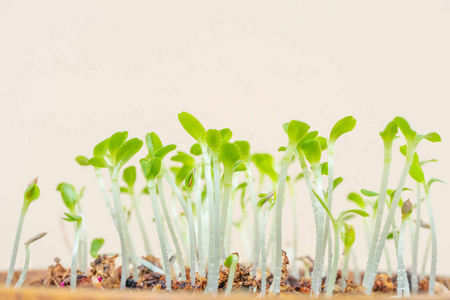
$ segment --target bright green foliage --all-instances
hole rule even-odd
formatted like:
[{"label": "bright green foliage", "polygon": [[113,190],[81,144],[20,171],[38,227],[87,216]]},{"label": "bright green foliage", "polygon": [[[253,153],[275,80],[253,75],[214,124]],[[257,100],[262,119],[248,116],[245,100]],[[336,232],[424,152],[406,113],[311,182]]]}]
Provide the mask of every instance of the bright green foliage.
[{"label": "bright green foliage", "polygon": [[321,156],[321,152],[320,143],[316,140],[309,140],[301,145],[301,149],[303,152],[308,162],[312,165],[318,165],[320,162]]},{"label": "bright green foliage", "polygon": [[82,166],[86,166],[90,165],[89,163],[89,159],[85,156],[77,156],[75,159],[77,163],[78,163]]},{"label": "bright green foliage", "polygon": [[218,152],[220,147],[222,143],[222,140],[221,135],[219,131],[214,129],[209,129],[206,133],[206,141],[209,148],[214,152]]},{"label": "bright green foliage", "polygon": [[112,135],[109,139],[108,144],[108,150],[110,154],[112,163],[115,164],[116,158],[116,154],[119,149],[126,140],[128,136],[128,132],[124,131],[125,132],[117,132]]},{"label": "bright green foliage", "polygon": [[75,213],[75,207],[79,199],[79,197],[75,189],[71,184],[66,183],[62,183],[58,185],[57,190],[61,192],[61,194],[63,201],[64,205],[68,208],[71,213]]},{"label": "bright green foliage", "polygon": [[227,268],[230,268],[233,262],[233,261],[237,261],[239,260],[239,256],[238,253],[234,253],[230,255],[229,255],[225,261],[224,264]]},{"label": "bright green foliage", "polygon": [[62,219],[69,222],[80,222],[82,218],[80,218],[82,217],[74,214],[67,213],[64,213],[66,216],[67,217]]},{"label": "bright green foliage", "polygon": [[98,256],[98,252],[103,245],[104,243],[104,239],[102,238],[96,238],[92,241],[90,249],[90,254],[93,258],[97,258]]},{"label": "bright green foliage", "polygon": [[341,239],[345,247],[347,248],[352,246],[355,240],[355,236],[356,236],[355,230],[353,226],[346,223],[343,223],[341,227],[341,233],[340,231],[341,237]]},{"label": "bright green foliage", "polygon": [[261,173],[269,176],[273,181],[277,180],[278,175],[277,174],[274,168],[274,161],[273,157],[269,154],[264,153],[262,154],[253,154],[252,157],[252,161],[253,161],[260,172]]},{"label": "bright green foliage", "polygon": [[152,157],[156,154],[154,153],[159,150],[163,146],[161,141],[159,137],[156,133],[152,132],[146,134],[145,141],[148,151],[151,157]]},{"label": "bright green foliage", "polygon": [[158,158],[152,158],[148,163],[146,170],[145,176],[149,179],[153,179],[154,180],[158,175],[161,169],[161,160]]},{"label": "bright green foliage", "polygon": [[229,168],[233,168],[234,164],[239,160],[241,155],[239,146],[233,143],[225,142],[220,147],[220,157],[224,166]]},{"label": "bright green foliage", "polygon": [[93,151],[93,155],[99,157],[103,157],[107,154],[109,142],[109,138],[104,140],[95,146]]},{"label": "bright green foliage", "polygon": [[129,161],[141,148],[143,146],[143,142],[139,139],[138,138],[134,138],[127,141],[122,145],[120,147],[117,152],[116,157],[116,168],[120,169],[123,165]]},{"label": "bright green foliage", "polygon": [[166,155],[172,151],[174,151],[177,147],[177,146],[173,144],[169,144],[161,148],[156,151],[154,156],[160,158],[162,161]]},{"label": "bright green foliage", "polygon": [[198,143],[203,144],[206,142],[206,131],[202,124],[193,116],[190,114],[186,112],[182,112],[178,114],[178,119],[181,124],[183,127]]},{"label": "bright green foliage", "polygon": [[325,137],[319,136],[315,139],[320,143],[321,150],[324,151],[326,150],[328,145],[328,141]]},{"label": "bright green foliage", "polygon": [[398,127],[401,131],[405,137],[408,142],[412,142],[417,135],[417,132],[413,130],[412,129],[409,124],[404,118],[400,117],[397,117],[394,119]]},{"label": "bright green foliage", "polygon": [[330,143],[333,143],[342,135],[353,130],[356,125],[356,119],[355,119],[351,116],[347,116],[337,122],[333,127],[330,134],[330,138],[329,139]]},{"label": "bright green foliage", "polygon": [[129,186],[134,186],[136,179],[136,167],[134,166],[130,166],[123,170],[123,179],[125,183]]},{"label": "bright green foliage", "polygon": [[369,197],[375,197],[379,195],[377,192],[372,191],[365,189],[361,189],[361,193],[366,196]]},{"label": "bright green foliage", "polygon": [[308,132],[310,128],[311,127],[307,124],[303,122],[295,120],[291,120],[287,128],[286,132],[289,138],[289,143],[293,143],[295,146],[305,137]]},{"label": "bright green foliage", "polygon": [[192,190],[193,187],[195,183],[195,169],[191,170],[185,179],[185,186],[187,190]]},{"label": "bright green foliage", "polygon": [[321,174],[324,175],[328,176],[328,162],[323,162],[325,163],[321,163],[320,166],[321,170]]},{"label": "bright green foliage", "polygon": [[251,156],[250,153],[250,146],[249,142],[245,141],[236,141],[235,144],[239,146],[240,151],[241,155],[241,159],[243,159],[246,164],[249,165],[250,163]]},{"label": "bright green foliage", "polygon": [[38,186],[37,185],[37,178],[36,178],[28,185],[24,193],[24,201],[27,208],[30,204],[32,202],[38,199],[40,194],[40,190]]},{"label": "bright green foliage", "polygon": [[202,150],[200,144],[198,143],[196,143],[192,145],[190,149],[190,153],[193,155],[198,156],[202,154]]},{"label": "bright green foliage", "polygon": [[230,129],[228,128],[223,128],[225,129],[221,129],[220,132],[222,142],[226,142],[230,140],[231,139],[233,134],[232,133]]},{"label": "bright green foliage", "polygon": [[343,178],[341,177],[337,177],[337,178],[333,180],[333,189],[336,189],[338,185],[339,186],[343,181]]},{"label": "bright green foliage", "polygon": [[385,142],[390,143],[394,140],[398,132],[398,127],[396,121],[391,121],[386,127],[384,131],[380,132],[380,135]]},{"label": "bright green foliage", "polygon": [[107,168],[111,167],[109,165],[103,157],[94,157],[90,159],[89,160],[89,164],[95,167],[96,168]]},{"label": "bright green foliage", "polygon": [[364,201],[360,195],[354,192],[353,192],[349,194],[347,198],[351,201],[357,204],[360,208],[364,209],[365,208],[365,204]]}]

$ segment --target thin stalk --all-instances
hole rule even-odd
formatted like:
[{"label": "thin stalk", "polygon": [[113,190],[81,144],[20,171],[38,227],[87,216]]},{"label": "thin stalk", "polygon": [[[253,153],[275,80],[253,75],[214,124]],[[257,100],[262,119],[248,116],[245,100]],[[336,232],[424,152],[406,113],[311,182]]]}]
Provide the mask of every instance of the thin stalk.
[{"label": "thin stalk", "polygon": [[431,246],[431,240],[432,242],[431,234],[430,234],[428,239],[427,244],[425,251],[424,258],[422,264],[421,279],[425,278],[426,276],[426,267],[430,250]]},{"label": "thin stalk", "polygon": [[135,245],[130,231],[128,222],[125,221],[123,224],[124,233],[125,239],[125,243],[127,246],[130,260],[131,258],[132,268],[132,272],[133,278],[139,278],[139,269],[138,269],[140,265],[139,260],[139,258],[137,254]]},{"label": "thin stalk", "polygon": [[294,189],[292,183],[287,184],[289,187],[291,199],[293,218],[293,223],[292,225],[294,229],[293,232],[293,260],[291,269],[293,274],[292,275],[295,279],[299,279],[300,275],[297,268],[297,264],[298,244],[298,223],[297,206],[297,202],[295,198],[295,194]]},{"label": "thin stalk", "polygon": [[[325,290],[328,285],[328,282],[331,276],[331,274],[332,270],[331,270],[333,259],[332,243],[331,232],[329,232],[328,234],[327,243],[328,247],[327,256],[328,254],[327,269],[326,279]],[[325,247],[323,250],[325,251]]]},{"label": "thin stalk", "polygon": [[345,247],[344,252],[344,258],[342,270],[341,287],[345,288],[346,285],[345,280],[348,280],[348,270],[351,251],[351,247]]},{"label": "thin stalk", "polygon": [[17,256],[18,248],[19,243],[25,217],[28,207],[24,202],[19,220],[19,221],[16,233],[14,245],[10,263],[10,265],[6,281],[5,286],[8,287],[11,285],[12,278],[14,274],[15,265]]},{"label": "thin stalk", "polygon": [[254,186],[252,173],[251,172],[250,165],[248,165],[245,175],[248,189],[249,189],[252,206],[253,211],[254,223],[253,250],[253,254],[252,261],[253,267],[250,274],[251,278],[255,277],[259,259],[258,260],[259,249],[260,245],[258,241],[259,231],[259,219],[257,209],[257,201],[258,203],[257,197]]},{"label": "thin stalk", "polygon": [[316,230],[315,253],[315,260],[314,269],[312,275],[312,282],[311,286],[313,295],[318,296],[321,290],[321,268],[317,264],[319,263],[321,255],[320,256],[323,236],[324,215],[324,211],[322,207],[318,203],[313,192],[312,188],[312,184],[309,171],[307,167],[307,163],[303,153],[299,151],[296,155],[300,163],[301,168],[304,175],[305,181],[309,194],[313,210],[314,217]]},{"label": "thin stalk", "polygon": [[[224,243],[225,253],[230,253],[231,241],[231,236],[233,224],[232,225],[233,218],[233,214],[235,202],[236,202],[234,198],[235,190],[235,185],[233,182],[232,194],[228,208],[226,223],[225,228],[225,241]],[[244,213],[244,217],[246,217],[245,212]]]},{"label": "thin stalk", "polygon": [[384,250],[383,248],[386,259],[387,267],[388,271],[387,269],[388,276],[392,277],[392,269],[390,255],[388,250],[385,244]]},{"label": "thin stalk", "polygon": [[415,150],[415,146],[408,146],[408,153],[403,170],[400,177],[394,197],[390,207],[389,212],[387,217],[382,231],[372,260],[369,260],[367,265],[365,274],[363,282],[363,286],[367,294],[371,294],[382,252],[383,251],[387,236],[394,220],[396,208],[397,208],[403,188],[407,176],[412,163]]},{"label": "thin stalk", "polygon": [[403,296],[408,297],[410,296],[409,285],[408,281],[406,277],[406,269],[404,263],[403,257],[404,247],[404,240],[406,225],[406,220],[402,220],[401,225],[399,238],[399,242],[397,252],[398,265],[397,278],[397,296],[399,297]]},{"label": "thin stalk", "polygon": [[81,222],[77,220],[77,225],[75,235],[73,247],[72,258],[71,265],[70,286],[70,287],[72,291],[76,289],[77,281],[77,261],[79,245],[81,232]]},{"label": "thin stalk", "polygon": [[125,289],[126,285],[126,280],[130,274],[129,265],[129,253],[128,246],[126,242],[125,231],[124,229],[125,221],[126,223],[123,209],[123,205],[120,198],[120,191],[117,176],[113,175],[111,180],[113,197],[115,210],[115,214],[114,214],[120,239],[122,256],[122,271],[120,289]]},{"label": "thin stalk", "polygon": [[333,294],[337,273],[339,257],[339,228],[340,224],[337,223],[339,222],[333,222],[334,236],[334,255],[333,262],[330,274],[330,278],[327,285],[326,290],[325,297],[329,297]]},{"label": "thin stalk", "polygon": [[195,287],[195,278],[196,258],[196,241],[194,225],[192,210],[192,206],[191,193],[190,189],[187,189],[188,211],[189,234],[190,246],[190,269],[191,285]]},{"label": "thin stalk", "polygon": [[419,238],[420,234],[421,212],[421,194],[420,192],[421,186],[419,182],[417,182],[416,191],[417,189],[417,193],[416,216],[416,224],[412,241],[412,265],[411,286],[411,290],[413,294],[418,293],[418,258]]},{"label": "thin stalk", "polygon": [[[387,193],[387,189],[389,177],[390,168],[392,159],[392,142],[384,141],[384,160],[382,176],[379,194],[378,199],[378,203],[377,207],[375,224],[370,248],[369,255],[366,267],[365,274],[369,274],[372,276],[377,271],[373,269],[378,267],[378,263],[374,262],[375,256],[375,252],[379,239],[383,217],[384,210]],[[370,287],[365,285],[364,288],[372,290],[373,281]],[[363,281],[366,282],[366,275]]]},{"label": "thin stalk", "polygon": [[159,240],[161,248],[161,251],[163,259],[164,269],[166,280],[166,290],[171,291],[171,273],[170,262],[168,256],[166,237],[162,234],[163,230],[163,225],[161,216],[160,211],[158,205],[156,188],[155,181],[151,179],[148,182],[148,187],[150,195],[152,207],[154,215],[158,233]]},{"label": "thin stalk", "polygon": [[[217,152],[212,152],[212,158],[214,181],[214,216],[213,214],[215,220],[214,225],[214,233],[215,245],[216,259],[214,273],[219,274],[220,267],[222,258],[225,259],[225,254],[222,250],[223,246],[223,242],[221,233],[222,219],[220,212],[222,200],[220,181],[220,162],[219,157]],[[226,220],[226,216],[224,219]]]},{"label": "thin stalk", "polygon": [[197,222],[198,234],[198,256],[199,274],[204,277],[206,273],[205,266],[205,250],[203,238],[203,220],[202,215],[203,217],[202,200],[201,196],[202,190],[201,180],[202,178],[202,164],[197,164],[197,172],[195,172],[195,182],[198,183],[194,185],[195,200],[197,209]]},{"label": "thin stalk", "polygon": [[261,255],[261,296],[264,297],[266,293],[266,279],[267,269],[266,265],[267,259],[266,255],[265,238],[265,231],[266,221],[263,216],[261,211],[260,211],[259,216],[260,222],[259,220],[260,227],[259,234],[260,232],[259,240],[260,240],[259,244],[261,245],[260,249]]},{"label": "thin stalk", "polygon": [[229,206],[231,192],[232,190],[232,186],[233,170],[231,169],[225,168],[224,173],[224,184],[222,200],[222,207],[221,209],[222,213],[220,217],[220,248],[219,253],[225,257],[224,241],[225,239],[226,224]]},{"label": "thin stalk", "polygon": [[279,294],[280,292],[281,277],[282,259],[282,211],[286,178],[288,169],[292,159],[296,145],[289,143],[281,162],[281,168],[278,181],[277,195],[276,206],[275,224],[276,230],[276,241],[275,264],[275,268],[273,285],[274,289],[273,290],[274,294]]},{"label": "thin stalk", "polygon": [[352,258],[353,264],[354,282],[358,284],[362,283],[361,282],[361,274],[358,263],[358,259],[357,259],[355,251],[351,251]]},{"label": "thin stalk", "polygon": [[107,190],[104,183],[102,172],[100,168],[95,168],[96,177],[101,189],[108,211],[109,211],[117,230],[119,230],[119,229],[113,205],[110,200],[109,197]]},{"label": "thin stalk", "polygon": [[235,274],[235,272],[237,265],[238,260],[233,260],[230,266],[229,271],[227,282],[227,288],[226,286],[225,294],[226,296],[230,294],[233,286]]},{"label": "thin stalk", "polygon": [[30,254],[29,245],[25,245],[26,255],[24,266],[22,270],[21,274],[17,282],[14,287],[16,289],[21,287],[26,278],[27,273],[29,264]]},{"label": "thin stalk", "polygon": [[437,261],[437,239],[436,230],[432,208],[432,204],[431,204],[429,188],[425,189],[426,194],[426,198],[428,209],[432,243],[431,250],[432,255],[431,262],[431,268],[429,282],[429,286],[428,295],[431,296],[435,294],[436,275]]},{"label": "thin stalk", "polygon": [[80,202],[78,200],[77,204],[78,212],[77,214],[82,218],[81,221],[81,235],[80,240],[79,259],[79,265],[82,272],[85,273],[87,272],[87,233],[84,215],[81,208]]},{"label": "thin stalk", "polygon": [[165,198],[164,192],[164,188],[162,178],[158,175],[157,182],[157,186],[159,194],[160,201],[164,216],[171,236],[176,250],[177,260],[180,266],[181,278],[182,282],[186,280],[186,272],[184,263],[183,258],[183,254],[181,250],[180,244],[176,234],[174,228],[168,209]]},{"label": "thin stalk", "polygon": [[152,252],[149,240],[147,231],[142,213],[142,211],[140,199],[137,199],[137,198],[133,189],[132,188],[129,192],[131,197],[134,208],[134,209],[138,223],[144,243],[146,254],[146,255],[150,255]]}]

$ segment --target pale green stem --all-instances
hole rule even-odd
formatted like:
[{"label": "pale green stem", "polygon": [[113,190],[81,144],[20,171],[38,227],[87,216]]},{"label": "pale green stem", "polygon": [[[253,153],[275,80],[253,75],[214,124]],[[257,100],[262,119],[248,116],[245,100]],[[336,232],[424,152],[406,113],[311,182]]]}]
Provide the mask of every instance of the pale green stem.
[{"label": "pale green stem", "polygon": [[351,251],[352,258],[354,269],[353,267],[354,277],[354,282],[358,284],[362,283],[361,282],[361,274],[358,263],[358,259],[357,259],[355,251]]},{"label": "pale green stem", "polygon": [[328,297],[332,296],[334,289],[337,273],[339,257],[339,232],[340,222],[333,222],[334,236],[334,255],[333,262],[330,275],[330,279],[328,280],[328,284],[327,284],[325,296]]},{"label": "pale green stem", "polygon": [[229,295],[231,292],[233,285],[237,263],[238,262],[236,258],[235,260],[233,260],[230,266],[229,271],[227,282],[227,286],[225,291],[225,295]]},{"label": "pale green stem", "polygon": [[224,175],[224,186],[222,200],[222,207],[221,209],[222,213],[220,217],[220,247],[219,254],[224,256],[225,257],[225,253],[224,244],[226,225],[227,217],[229,206],[231,192],[232,188],[232,184],[233,170],[226,167],[225,166]]},{"label": "pale green stem", "polygon": [[428,187],[425,192],[426,192],[426,197],[429,215],[430,228],[431,232],[432,243],[431,250],[432,255],[431,262],[431,268],[429,282],[429,286],[428,295],[431,296],[435,294],[436,275],[437,261],[437,239],[436,230],[430,197],[430,193]]},{"label": "pale green stem", "polygon": [[257,202],[258,202],[254,186],[252,173],[251,172],[250,165],[247,165],[246,176],[246,180],[248,189],[249,189],[252,206],[253,212],[254,222],[253,251],[253,267],[250,274],[251,278],[255,277],[258,266],[259,248],[260,246],[258,241],[259,231],[259,224],[257,208]]},{"label": "pale green stem", "polygon": [[344,290],[346,286],[346,284],[345,280],[348,280],[348,273],[349,263],[351,251],[351,247],[345,247],[344,252],[344,258],[342,270],[341,286]]},{"label": "pale green stem", "polygon": [[11,285],[12,278],[14,274],[15,265],[17,256],[18,247],[25,217],[28,207],[29,206],[24,203],[19,220],[18,226],[17,228],[13,250],[11,258],[10,265],[6,281],[5,286],[8,287]]},{"label": "pale green stem", "polygon": [[[214,273],[220,274],[219,273],[221,263],[225,258],[225,253],[222,251],[223,247],[223,238],[221,232],[222,223],[221,206],[222,201],[220,175],[220,162],[219,157],[217,152],[212,152],[212,158],[214,179],[214,212],[215,224],[214,231],[216,258]],[[224,216],[226,222],[226,210]]]},{"label": "pale green stem", "polygon": [[265,239],[265,230],[267,215],[264,219],[262,212],[259,212],[259,219],[260,228],[259,232],[260,234],[259,240],[260,240],[259,244],[261,245],[260,249],[261,257],[261,296],[264,297],[266,293],[266,282],[267,266],[266,268],[267,260],[266,254]]},{"label": "pale green stem", "polygon": [[81,208],[80,201],[78,201],[77,203],[78,213],[77,213],[81,218],[82,216],[81,227],[81,235],[80,239],[79,260],[79,265],[82,272],[86,274],[87,270],[87,235],[86,226],[84,218],[84,215]]},{"label": "pale green stem", "polygon": [[79,245],[81,232],[81,222],[77,220],[77,225],[75,235],[73,247],[72,258],[71,265],[70,286],[71,291],[76,289],[77,281],[77,261]]},{"label": "pale green stem", "polygon": [[400,231],[398,247],[397,252],[398,265],[397,278],[397,296],[399,297],[403,296],[408,297],[410,296],[409,285],[406,275],[406,269],[404,263],[403,255],[404,249],[404,240],[406,225],[406,220],[402,219]]},{"label": "pale green stem", "polygon": [[389,212],[387,217],[382,231],[372,260],[369,260],[366,269],[366,271],[363,282],[363,286],[367,294],[371,294],[381,256],[386,240],[388,234],[394,220],[396,210],[400,199],[404,184],[413,160],[413,156],[415,151],[414,145],[408,145],[408,153],[402,173],[400,177],[394,197],[390,207]]},{"label": "pale green stem", "polygon": [[293,229],[293,259],[291,268],[292,272],[292,276],[296,279],[300,279],[300,275],[297,268],[298,243],[298,220],[297,203],[297,199],[295,199],[295,195],[294,190],[292,183],[287,184],[289,187],[291,199],[292,208],[293,220],[293,225],[292,223]]},{"label": "pale green stem", "polygon": [[392,269],[390,255],[388,250],[385,244],[384,250],[385,258],[386,256],[387,270],[388,276],[392,277]]},{"label": "pale green stem", "polygon": [[188,188],[187,192],[188,208],[188,216],[190,244],[190,269],[191,285],[195,287],[195,279],[196,257],[196,239],[194,225],[192,210],[191,192]]},{"label": "pale green stem", "polygon": [[14,287],[16,289],[21,287],[26,278],[27,273],[29,264],[30,254],[29,245],[25,245],[26,255],[24,266],[22,270],[21,274],[17,282]]},{"label": "pale green stem", "polygon": [[117,179],[117,176],[113,175],[111,180],[113,197],[115,210],[115,217],[120,239],[122,256],[122,271],[120,289],[125,289],[126,285],[126,280],[129,275],[129,253],[128,246],[126,240],[126,235],[124,226],[126,222],[125,219],[122,202],[120,198],[120,191]]},{"label": "pale green stem", "polygon": [[320,256],[323,236],[324,216],[323,217],[324,211],[322,207],[318,202],[313,192],[311,180],[309,170],[308,171],[306,160],[302,152],[297,152],[296,155],[300,163],[301,168],[304,175],[305,181],[309,194],[313,210],[315,222],[316,231],[315,252],[315,261],[314,268],[312,276],[312,283],[311,285],[312,289],[311,293],[316,296],[320,295],[321,287],[321,267],[316,265],[320,260],[321,254]]},{"label": "pale green stem", "polygon": [[[233,217],[234,205],[236,201],[235,200],[234,194],[236,193],[232,192],[232,194],[228,208],[226,223],[225,228],[225,241],[224,243],[225,253],[230,253],[231,241],[231,236],[233,224],[232,225]],[[232,190],[234,191],[235,187],[234,182]],[[245,218],[245,212],[243,212]],[[235,177],[233,180],[236,179]]]},{"label": "pale green stem", "polygon": [[138,269],[140,265],[139,261],[139,257],[137,254],[135,245],[130,231],[128,222],[124,221],[123,226],[124,231],[125,235],[125,243],[126,243],[130,259],[131,259],[132,266],[133,278],[139,278],[139,269]]},{"label": "pale green stem", "polygon": [[113,206],[113,205],[110,200],[109,197],[107,190],[104,183],[102,172],[100,168],[95,168],[96,177],[101,188],[102,193],[108,210],[109,211],[117,230],[119,230],[115,212]]},{"label": "pale green stem", "polygon": [[418,293],[418,258],[419,238],[420,234],[421,212],[421,194],[420,192],[421,186],[419,182],[417,182],[416,191],[417,189],[417,193],[416,216],[416,224],[412,241],[412,264],[411,287],[411,291],[414,295]]},{"label": "pale green stem", "polygon": [[[332,244],[331,232],[328,233],[328,239],[327,237],[328,242],[327,243],[328,247],[327,256],[328,254],[327,269],[326,280],[325,289],[328,285],[328,282],[330,278],[331,272],[332,271],[331,268],[333,259]],[[323,250],[325,250],[324,248]]]},{"label": "pale green stem", "polygon": [[281,164],[281,168],[278,181],[277,195],[277,199],[275,204],[276,208],[275,222],[276,228],[276,243],[275,262],[275,266],[273,286],[273,294],[280,294],[281,275],[282,263],[282,212],[284,195],[285,185],[287,174],[288,169],[292,159],[296,145],[290,143],[287,148],[283,157]]},{"label": "pale green stem", "polygon": [[[210,292],[216,295],[218,288],[219,274],[220,266],[220,262],[222,254],[220,250],[220,208],[221,198],[220,177],[219,158],[217,152],[212,152],[212,163],[214,178],[214,187],[213,191],[214,195],[211,202],[209,203],[211,207],[209,208],[210,228],[210,238],[214,240],[212,245],[210,242],[209,256],[209,260],[212,260],[212,269],[210,269],[208,264],[208,286],[211,278]],[[208,176],[211,178],[211,171]]]},{"label": "pale green stem", "polygon": [[175,247],[177,258],[180,268],[181,276],[181,280],[184,281],[186,280],[186,272],[184,263],[183,258],[183,254],[181,250],[180,244],[176,234],[168,209],[165,198],[164,192],[164,188],[162,178],[158,175],[157,182],[157,186],[159,194],[160,201],[164,216],[171,236]]},{"label": "pale green stem", "polygon": [[205,247],[203,239],[203,220],[202,197],[201,199],[202,187],[201,183],[202,175],[202,164],[197,164],[197,170],[195,173],[195,180],[196,184],[194,184],[195,201],[196,203],[197,211],[198,243],[199,274],[204,277],[206,273],[205,266]]},{"label": "pale green stem", "polygon": [[148,187],[150,195],[152,207],[154,215],[158,233],[159,240],[161,248],[161,251],[163,259],[164,269],[166,280],[166,290],[171,292],[171,273],[170,262],[168,256],[167,242],[165,236],[161,233],[163,233],[163,225],[161,215],[158,204],[157,198],[157,194],[154,180],[150,179],[148,182]]},{"label": "pale green stem", "polygon": [[422,264],[421,279],[425,278],[426,276],[426,267],[430,250],[431,246],[431,240],[432,242],[431,234],[430,234],[428,239],[427,244],[425,251],[423,260]]},{"label": "pale green stem", "polygon": [[[387,189],[389,177],[390,168],[392,159],[391,160],[392,152],[392,142],[384,142],[384,160],[382,176],[378,200],[375,224],[367,263],[365,273],[366,274],[376,275],[376,270],[373,269],[379,265],[374,261],[375,257],[375,252],[379,239],[383,217],[384,210],[387,193]],[[366,284],[364,288],[372,290],[373,281],[370,286]],[[364,282],[367,282],[366,279],[367,276],[364,277]]]},{"label": "pale green stem", "polygon": [[146,254],[146,255],[150,255],[152,252],[149,240],[147,231],[142,213],[142,211],[140,199],[137,199],[137,198],[133,189],[130,189],[130,193],[136,215],[136,216],[141,233],[145,248]]}]

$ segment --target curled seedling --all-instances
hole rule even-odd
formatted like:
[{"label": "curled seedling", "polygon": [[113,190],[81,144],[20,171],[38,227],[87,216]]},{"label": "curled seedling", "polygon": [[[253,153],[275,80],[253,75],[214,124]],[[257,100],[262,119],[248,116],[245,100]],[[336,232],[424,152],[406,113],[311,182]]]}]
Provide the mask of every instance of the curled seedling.
[{"label": "curled seedling", "polygon": [[24,266],[22,270],[21,274],[16,284],[15,283],[15,288],[20,288],[25,280],[26,278],[27,273],[29,264],[30,256],[30,252],[29,248],[30,244],[40,239],[46,235],[48,233],[44,232],[36,235],[31,238],[24,243],[26,252],[26,256]]}]

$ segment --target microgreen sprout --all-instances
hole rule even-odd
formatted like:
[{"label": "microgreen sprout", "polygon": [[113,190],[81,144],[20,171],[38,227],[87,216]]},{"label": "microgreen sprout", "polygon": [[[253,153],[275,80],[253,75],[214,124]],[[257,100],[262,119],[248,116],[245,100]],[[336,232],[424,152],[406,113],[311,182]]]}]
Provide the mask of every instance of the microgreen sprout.
[{"label": "microgreen sprout", "polygon": [[341,227],[341,239],[344,245],[344,258],[342,270],[342,276],[344,280],[341,281],[341,286],[345,288],[345,280],[348,279],[348,270],[350,255],[352,250],[351,248],[355,240],[355,230],[353,226],[348,224],[344,222]]},{"label": "microgreen sprout", "polygon": [[37,178],[34,178],[28,185],[25,191],[24,196],[24,201],[22,207],[18,225],[16,233],[14,245],[10,263],[9,270],[7,276],[6,282],[5,284],[7,287],[11,285],[12,277],[13,277],[18,248],[19,243],[25,216],[28,210],[30,204],[34,201],[39,198],[40,192],[39,188],[37,185]]},{"label": "microgreen sprout", "polygon": [[26,252],[26,256],[24,266],[22,270],[21,274],[16,284],[15,283],[15,288],[20,288],[25,280],[26,278],[27,273],[29,264],[30,256],[30,252],[29,248],[30,244],[40,239],[46,235],[48,233],[44,232],[36,235],[31,238],[24,243]]},{"label": "microgreen sprout", "polygon": [[91,242],[90,253],[91,257],[96,258],[97,258],[99,254],[98,253],[101,248],[102,247],[104,243],[104,239],[102,238],[96,238]]},{"label": "microgreen sprout", "polygon": [[398,263],[397,280],[397,296],[403,296],[410,297],[410,292],[408,280],[406,280],[406,269],[404,263],[403,256],[405,229],[406,229],[407,219],[412,212],[413,206],[409,199],[403,203],[401,208],[402,218],[401,224],[398,241],[397,254]]},{"label": "microgreen sprout", "polygon": [[193,217],[192,208],[192,200],[191,195],[195,182],[195,169],[193,169],[188,175],[185,180],[185,185],[187,193],[188,211],[189,234],[190,248],[190,269],[191,285],[195,287],[195,278],[196,256],[196,239],[195,234]]},{"label": "microgreen sprout", "polygon": [[227,282],[227,286],[225,291],[225,295],[229,295],[231,292],[233,285],[235,274],[236,267],[239,260],[239,254],[237,253],[233,253],[229,256],[228,256],[224,263],[224,264],[229,270],[229,272]]},{"label": "microgreen sprout", "polygon": [[67,213],[65,213],[66,217],[62,219],[69,222],[75,222],[76,224],[76,228],[74,240],[73,245],[72,257],[71,268],[70,282],[71,290],[75,290],[76,289],[77,281],[77,262],[79,245],[81,232],[82,217],[73,214]]}]

